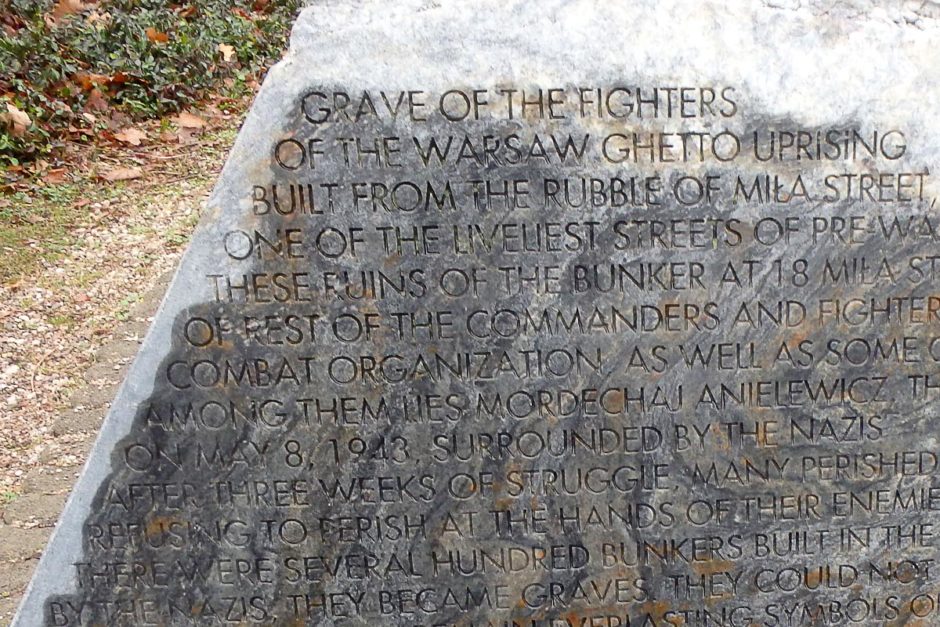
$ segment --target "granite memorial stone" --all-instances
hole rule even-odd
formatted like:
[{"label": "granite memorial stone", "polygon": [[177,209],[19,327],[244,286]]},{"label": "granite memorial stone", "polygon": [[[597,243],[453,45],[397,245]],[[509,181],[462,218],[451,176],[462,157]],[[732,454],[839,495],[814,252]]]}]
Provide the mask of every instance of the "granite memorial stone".
[{"label": "granite memorial stone", "polygon": [[758,2],[352,0],[316,3],[298,18],[289,52],[264,82],[154,325],[115,403],[19,612],[16,625],[337,625],[555,627],[878,625],[940,625],[940,219],[934,170],[940,162],[940,51],[934,3]]}]

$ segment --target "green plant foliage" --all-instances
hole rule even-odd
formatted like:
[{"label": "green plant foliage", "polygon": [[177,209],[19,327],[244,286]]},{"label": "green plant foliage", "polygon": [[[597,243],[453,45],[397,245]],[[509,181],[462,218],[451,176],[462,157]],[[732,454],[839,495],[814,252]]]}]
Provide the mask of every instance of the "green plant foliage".
[{"label": "green plant foliage", "polygon": [[[13,165],[59,149],[65,129],[90,127],[81,115],[105,106],[138,119],[156,117],[181,110],[220,86],[221,80],[231,77],[238,86],[280,57],[293,18],[302,0],[200,0],[193,2],[171,2],[164,0],[106,0],[78,5],[80,10],[56,16],[58,3],[53,0],[0,0],[0,115],[9,103],[29,115],[32,123],[27,132],[15,134],[8,124],[0,128],[0,165]],[[234,57],[227,61],[220,45],[234,48]]]}]

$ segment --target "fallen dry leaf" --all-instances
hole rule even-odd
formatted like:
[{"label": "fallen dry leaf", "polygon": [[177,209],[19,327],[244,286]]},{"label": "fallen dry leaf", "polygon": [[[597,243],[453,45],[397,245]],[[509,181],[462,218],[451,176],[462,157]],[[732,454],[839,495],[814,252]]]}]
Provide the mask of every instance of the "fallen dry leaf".
[{"label": "fallen dry leaf", "polygon": [[54,7],[52,11],[52,17],[53,21],[57,21],[63,18],[81,11],[86,7],[81,0],[59,0]]},{"label": "fallen dry leaf", "polygon": [[66,168],[58,168],[49,170],[43,177],[43,181],[47,184],[56,185],[66,182],[68,179]]},{"label": "fallen dry leaf", "polygon": [[69,180],[68,171],[66,168],[55,168],[50,170],[43,175],[42,180],[46,185],[60,185],[68,180]]},{"label": "fallen dry leaf", "polygon": [[196,129],[205,127],[206,121],[200,117],[188,112],[184,111],[179,113],[179,114],[174,120],[179,127]]},{"label": "fallen dry leaf", "polygon": [[28,166],[29,171],[33,172],[35,174],[39,174],[43,172],[49,168],[49,162],[43,159],[38,159]]},{"label": "fallen dry leaf", "polygon": [[135,179],[143,177],[143,171],[138,167],[120,167],[108,171],[100,175],[101,178],[110,182],[115,182]]},{"label": "fallen dry leaf", "polygon": [[101,28],[107,27],[110,23],[112,19],[111,13],[94,11],[86,17],[86,22],[90,25]]},{"label": "fallen dry leaf", "polygon": [[123,130],[124,128],[132,125],[132,118],[128,115],[119,111],[111,111],[107,121],[108,128],[112,130],[112,132],[117,132]]},{"label": "fallen dry leaf", "polygon": [[195,145],[198,141],[198,136],[197,138],[198,129],[182,127],[176,134],[175,138],[181,145]]},{"label": "fallen dry leaf", "polygon": [[236,59],[236,55],[234,47],[226,44],[218,44],[218,49],[222,54],[224,62],[230,62]]},{"label": "fallen dry leaf", "polygon": [[142,141],[147,138],[146,132],[136,128],[130,127],[132,128],[126,128],[114,135],[115,139],[121,142],[135,146],[141,145]]},{"label": "fallen dry leaf", "polygon": [[106,111],[109,107],[108,102],[100,90],[93,89],[90,93],[85,105],[85,111]]},{"label": "fallen dry leaf", "polygon": [[6,102],[6,113],[0,113],[0,120],[10,131],[13,136],[24,136],[32,122],[29,115],[17,108],[13,103]]},{"label": "fallen dry leaf", "polygon": [[169,38],[168,34],[163,32],[159,31],[152,27],[148,27],[145,32],[147,37],[149,41],[156,43],[164,43],[168,42]]},{"label": "fallen dry leaf", "polygon": [[110,77],[106,75],[91,73],[77,73],[72,79],[85,91],[89,91],[99,86],[106,85],[110,82]]}]

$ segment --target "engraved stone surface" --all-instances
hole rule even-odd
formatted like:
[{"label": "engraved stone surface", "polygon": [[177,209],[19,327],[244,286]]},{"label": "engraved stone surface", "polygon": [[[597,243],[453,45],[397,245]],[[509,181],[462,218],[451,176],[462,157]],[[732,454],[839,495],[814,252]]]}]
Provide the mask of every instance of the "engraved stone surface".
[{"label": "engraved stone surface", "polygon": [[747,2],[474,1],[321,2],[300,15],[286,59],[270,72],[244,125],[199,229],[76,488],[19,613],[16,625],[416,625],[571,626],[934,624],[940,622],[938,415],[940,392],[940,227],[933,170],[940,161],[940,57],[933,3],[751,3]]}]

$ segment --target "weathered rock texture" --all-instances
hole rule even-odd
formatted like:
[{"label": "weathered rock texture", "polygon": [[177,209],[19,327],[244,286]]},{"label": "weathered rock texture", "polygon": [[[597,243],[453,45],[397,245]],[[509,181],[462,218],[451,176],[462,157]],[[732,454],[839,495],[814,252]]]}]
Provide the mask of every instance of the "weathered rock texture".
[{"label": "weathered rock texture", "polygon": [[324,2],[302,13],[288,55],[267,77],[215,191],[209,210],[107,421],[24,602],[16,624],[78,624],[573,625],[930,624],[937,616],[936,526],[940,504],[936,428],[940,373],[940,288],[934,168],[939,144],[935,5],[697,3],[487,0],[482,2]]}]

